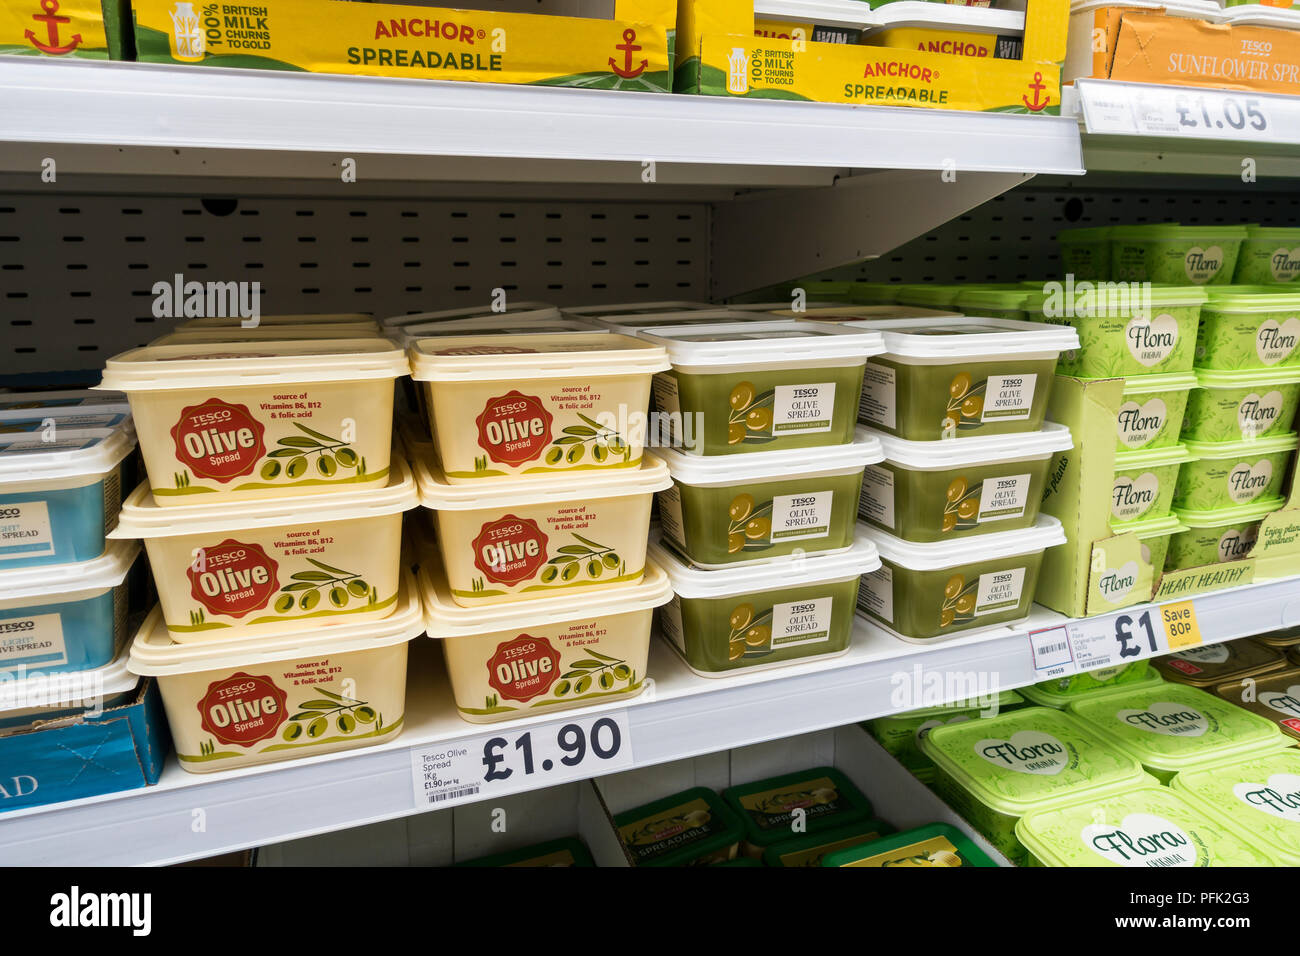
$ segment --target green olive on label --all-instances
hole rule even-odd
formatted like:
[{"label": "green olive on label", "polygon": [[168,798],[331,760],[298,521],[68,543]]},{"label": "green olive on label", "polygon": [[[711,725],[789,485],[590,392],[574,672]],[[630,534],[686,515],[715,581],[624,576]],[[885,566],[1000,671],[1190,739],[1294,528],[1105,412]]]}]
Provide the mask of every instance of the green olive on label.
[{"label": "green olive on label", "polygon": [[319,472],[324,476],[329,477],[336,473],[337,467],[334,457],[330,455],[323,455],[317,458],[316,466]]},{"label": "green olive on label", "polygon": [[729,423],[728,430],[728,444],[735,444],[743,441],[746,435],[746,428],[742,422]]},{"label": "green olive on label", "polygon": [[599,463],[604,462],[607,458],[609,453],[607,447],[603,445],[598,444],[592,447],[592,456],[595,461]]},{"label": "green olive on label", "polygon": [[944,591],[945,598],[950,600],[956,597],[961,591],[964,585],[964,578],[960,575],[953,575],[946,583]]},{"label": "green olive on label", "polygon": [[950,503],[954,503],[960,499],[967,489],[967,483],[964,477],[957,477],[949,484],[946,494],[947,499]]},{"label": "green olive on label", "polygon": [[612,451],[621,452],[625,450],[628,446],[626,441],[620,435],[616,435],[608,439],[607,444]]},{"label": "green olive on label", "polygon": [[971,382],[971,378],[968,373],[962,372],[956,375],[949,386],[950,396],[955,399],[964,395],[968,392]]},{"label": "green olive on label", "polygon": [[564,565],[561,574],[562,581],[572,581],[579,573],[579,563],[575,561]]},{"label": "green olive on label", "polygon": [[349,582],[347,587],[353,596],[358,597],[365,597],[369,592],[369,584],[362,579],[356,578]]},{"label": "green olive on label", "polygon": [[304,592],[299,600],[299,606],[304,610],[310,610],[318,604],[320,599],[320,592],[312,589]]},{"label": "green olive on label", "polygon": [[316,738],[322,736],[328,730],[328,722],[326,718],[322,716],[315,719],[307,726],[307,735],[312,738]]},{"label": "green olive on label", "polygon": [[571,686],[569,680],[560,680],[555,686],[553,694],[558,697],[565,696],[569,691]]},{"label": "green olive on label", "polygon": [[307,459],[303,456],[299,456],[292,459],[289,463],[286,469],[286,473],[289,478],[297,478],[302,476],[306,471],[308,466]]},{"label": "green olive on label", "polygon": [[282,732],[282,737],[287,741],[291,741],[296,739],[302,734],[302,726],[296,723],[289,723]]},{"label": "green olive on label", "polygon": [[964,417],[973,418],[979,416],[983,410],[983,397],[978,395],[973,395],[965,398],[962,403],[961,407],[961,411]]},{"label": "green olive on label", "polygon": [[268,461],[260,468],[260,476],[265,480],[273,479],[279,475],[281,469],[279,463],[275,461]]},{"label": "green olive on label", "polygon": [[754,647],[765,645],[770,639],[770,627],[759,625],[750,628],[744,635],[744,640],[747,645]]},{"label": "green olive on label", "polygon": [[342,586],[335,585],[329,592],[329,597],[332,604],[337,607],[343,607],[348,601],[348,590]]},{"label": "green olive on label", "polygon": [[341,448],[334,453],[338,464],[341,466],[350,468],[355,466],[358,462],[358,457],[356,453],[350,449],[346,448]]},{"label": "green olive on label", "polygon": [[350,715],[345,713],[339,715],[337,719],[337,725],[340,731],[346,734],[352,732],[356,727],[356,720]]},{"label": "green olive on label", "polygon": [[744,533],[747,538],[754,540],[765,538],[769,535],[771,528],[771,524],[770,519],[763,517],[756,517],[750,519],[745,526]]},{"label": "green olive on label", "polygon": [[728,553],[735,553],[743,549],[745,542],[745,536],[740,532],[733,532],[728,534]]},{"label": "green olive on label", "polygon": [[577,680],[574,686],[575,693],[579,695],[584,694],[590,688],[592,681],[590,675],[585,675]]},{"label": "green olive on label", "polygon": [[756,392],[754,385],[746,381],[738,384],[730,391],[729,402],[732,409],[738,411],[747,408],[753,402]]},{"label": "green olive on label", "polygon": [[600,577],[603,572],[603,566],[601,562],[594,557],[587,562],[587,571],[589,576],[595,578]]},{"label": "green olive on label", "polygon": [[619,556],[615,552],[611,552],[604,555],[601,559],[605,567],[611,570],[617,568],[620,562]]},{"label": "green olive on label", "polygon": [[599,680],[600,687],[607,690],[613,687],[614,681],[614,677],[610,672],[606,671],[601,673]]},{"label": "green olive on label", "polygon": [[976,596],[972,593],[968,593],[963,595],[957,599],[955,606],[957,612],[964,615],[970,613],[974,610],[976,602]]},{"label": "green olive on label", "polygon": [[729,645],[729,661],[735,661],[741,658],[745,652],[745,644],[743,640],[740,641],[732,641]]},{"label": "green olive on label", "polygon": [[941,622],[941,627],[946,627],[953,623],[955,615],[952,608],[945,608],[941,610],[940,620]]},{"label": "green olive on label", "polygon": [[730,626],[733,631],[739,630],[747,626],[753,618],[754,609],[752,605],[748,604],[741,604],[732,609],[729,616],[729,622]]},{"label": "green olive on label", "polygon": [[773,419],[772,410],[764,407],[750,409],[745,416],[745,424],[748,429],[756,431],[762,431],[771,427]]},{"label": "green olive on label", "polygon": [[564,449],[560,446],[554,446],[547,450],[544,460],[548,464],[555,465],[564,457]]},{"label": "green olive on label", "polygon": [[952,531],[956,527],[957,521],[957,516],[955,512],[946,512],[942,518],[942,531]]},{"label": "green olive on label", "polygon": [[370,723],[374,722],[377,716],[376,711],[372,708],[368,706],[361,706],[354,710],[353,714],[357,720],[363,723]]},{"label": "green olive on label", "polygon": [[614,667],[613,672],[615,677],[619,680],[627,680],[631,674],[631,669],[625,664],[619,664]]},{"label": "green olive on label", "polygon": [[559,569],[554,565],[547,565],[542,571],[540,575],[540,580],[544,583],[549,583],[555,580],[559,574]]},{"label": "green olive on label", "polygon": [[585,446],[579,442],[571,445],[565,456],[566,461],[571,464],[575,463],[581,460],[585,453]]},{"label": "green olive on label", "polygon": [[979,502],[970,497],[958,506],[957,512],[960,517],[964,519],[970,519],[975,517],[978,512]]},{"label": "green olive on label", "polygon": [[753,496],[747,493],[742,493],[734,498],[729,506],[729,517],[734,521],[738,521],[746,519],[752,511],[755,503]]},{"label": "green olive on label", "polygon": [[295,600],[292,594],[285,594],[279,595],[274,604],[275,610],[280,613],[285,613],[294,607]]}]

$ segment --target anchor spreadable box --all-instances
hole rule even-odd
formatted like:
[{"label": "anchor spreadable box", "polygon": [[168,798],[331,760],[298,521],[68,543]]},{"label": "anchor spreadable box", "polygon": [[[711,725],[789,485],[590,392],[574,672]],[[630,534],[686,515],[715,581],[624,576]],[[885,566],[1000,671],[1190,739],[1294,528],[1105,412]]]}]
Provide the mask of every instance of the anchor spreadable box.
[{"label": "anchor spreadable box", "polygon": [[129,0],[0,0],[0,55],[20,55],[120,60],[133,58],[134,51],[129,31]]}]

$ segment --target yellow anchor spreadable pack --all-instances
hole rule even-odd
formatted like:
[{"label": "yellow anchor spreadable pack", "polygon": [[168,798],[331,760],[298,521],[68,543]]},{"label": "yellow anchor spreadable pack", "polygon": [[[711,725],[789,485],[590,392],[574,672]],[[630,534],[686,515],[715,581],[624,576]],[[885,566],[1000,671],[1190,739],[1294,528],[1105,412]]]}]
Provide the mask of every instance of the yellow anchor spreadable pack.
[{"label": "yellow anchor spreadable pack", "polygon": [[674,79],[675,92],[741,97],[1060,115],[1060,66],[1066,51],[1066,32],[1070,0],[1027,0],[1021,56],[1004,56],[992,41],[982,44],[939,27],[880,30],[870,37],[874,11],[864,12],[862,40],[837,34],[824,25],[812,30],[755,16],[753,0],[681,0],[678,11],[678,53]]},{"label": "yellow anchor spreadable pack", "polygon": [[[508,0],[490,11],[350,0],[136,0],[132,4],[137,58],[141,61],[312,72],[661,92],[670,92],[676,0]],[[560,6],[566,15],[552,15],[546,10]],[[501,7],[530,12],[498,12]]]},{"label": "yellow anchor spreadable pack", "polygon": [[23,55],[101,59],[131,59],[131,48],[126,28],[129,23],[128,0],[0,0],[0,55]]}]

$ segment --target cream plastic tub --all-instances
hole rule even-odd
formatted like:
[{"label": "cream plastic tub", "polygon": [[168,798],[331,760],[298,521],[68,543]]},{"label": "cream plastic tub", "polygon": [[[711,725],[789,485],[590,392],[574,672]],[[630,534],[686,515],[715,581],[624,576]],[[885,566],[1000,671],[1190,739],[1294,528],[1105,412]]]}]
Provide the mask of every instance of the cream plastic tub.
[{"label": "cream plastic tub", "polygon": [[101,387],[128,393],[154,500],[167,507],[193,502],[226,505],[289,493],[305,496],[361,486],[381,486],[387,481],[392,440],[393,381],[408,372],[405,354],[388,340],[374,337],[317,341],[242,342],[226,344],[218,351],[200,344],[147,347],[122,353],[107,362]]},{"label": "cream plastic tub", "polygon": [[651,376],[669,367],[665,350],[629,337],[594,331],[581,333],[526,336],[461,336],[416,339],[410,349],[413,379],[423,383],[439,455],[447,480],[454,484],[508,476],[533,476],[638,468],[645,440]]},{"label": "cream plastic tub", "polygon": [[431,558],[422,562],[420,580],[427,634],[442,644],[458,714],[469,722],[485,723],[538,713],[550,713],[637,696],[644,690],[653,609],[672,598],[667,575],[653,563],[648,563],[642,581],[625,589],[593,593],[578,603],[569,594],[547,598],[526,604],[463,609],[453,601],[438,563]]},{"label": "cream plastic tub", "polygon": [[602,317],[642,315],[703,310],[717,310],[720,306],[703,302],[683,300],[662,301],[566,307],[562,310],[567,314],[597,318]]},{"label": "cream plastic tub", "polygon": [[345,623],[250,641],[237,640],[195,645],[173,643],[156,607],[132,641],[128,666],[134,674],[156,677],[181,767],[189,772],[202,773],[368,746],[392,739],[403,728],[408,642],[423,631],[421,607],[411,574],[405,571],[393,614],[381,621]]},{"label": "cream plastic tub", "polygon": [[590,320],[601,327],[620,334],[636,336],[643,331],[653,331],[660,328],[680,326],[707,325],[731,322],[762,321],[772,321],[774,317],[764,312],[724,306],[719,308],[623,315],[593,316]]},{"label": "cream plastic tub", "polygon": [[245,331],[274,327],[317,327],[329,330],[347,329],[362,332],[376,332],[380,326],[370,315],[362,313],[333,313],[323,314],[302,313],[294,314],[261,315],[258,324],[247,329],[242,324],[245,320],[239,316],[212,316],[193,319],[176,324],[174,331],[233,328]]},{"label": "cream plastic tub", "polygon": [[419,338],[451,336],[490,335],[520,335],[601,331],[604,327],[586,319],[562,316],[557,310],[540,310],[536,312],[493,314],[469,318],[428,322],[399,327],[390,333],[406,347]]},{"label": "cream plastic tub", "polygon": [[535,314],[548,314],[559,318],[559,311],[553,303],[527,300],[515,301],[507,299],[502,310],[494,310],[490,304],[485,308],[483,305],[392,316],[382,319],[380,323],[383,328],[390,333],[411,325],[434,322],[469,319],[482,316],[500,317],[510,315]]},{"label": "cream plastic tub", "polygon": [[304,340],[311,341],[383,337],[379,331],[368,328],[360,328],[344,325],[297,326],[293,325],[272,325],[248,329],[233,327],[202,327],[177,330],[151,340],[147,346],[245,343],[250,342],[266,343],[270,342]]},{"label": "cream plastic tub", "polygon": [[654,494],[672,485],[665,463],[648,455],[637,469],[539,479],[509,479],[472,485],[450,485],[440,470],[426,457],[414,464],[422,505],[438,513],[437,531],[449,595],[459,606],[472,608],[567,594],[569,601],[584,601],[589,591],[631,587],[642,579],[651,506]]},{"label": "cream plastic tub", "polygon": [[389,482],[384,488],[343,491],[314,497],[309,508],[293,497],[248,502],[238,507],[204,504],[160,508],[142,484],[124,503],[114,538],[142,538],[148,553],[167,631],[176,642],[224,641],[388,617],[398,604],[402,513],[418,503],[415,483],[404,461],[396,456]]}]

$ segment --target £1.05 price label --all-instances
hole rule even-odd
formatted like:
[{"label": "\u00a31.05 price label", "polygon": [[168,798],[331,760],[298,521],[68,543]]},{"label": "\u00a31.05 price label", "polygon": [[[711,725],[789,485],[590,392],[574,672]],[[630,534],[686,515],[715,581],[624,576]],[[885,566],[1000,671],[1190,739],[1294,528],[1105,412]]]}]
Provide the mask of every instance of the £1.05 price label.
[{"label": "\u00a31.05 price label", "polygon": [[416,806],[440,806],[555,785],[569,780],[587,778],[632,766],[633,755],[626,711],[600,713],[489,733],[411,752],[414,798]]}]

